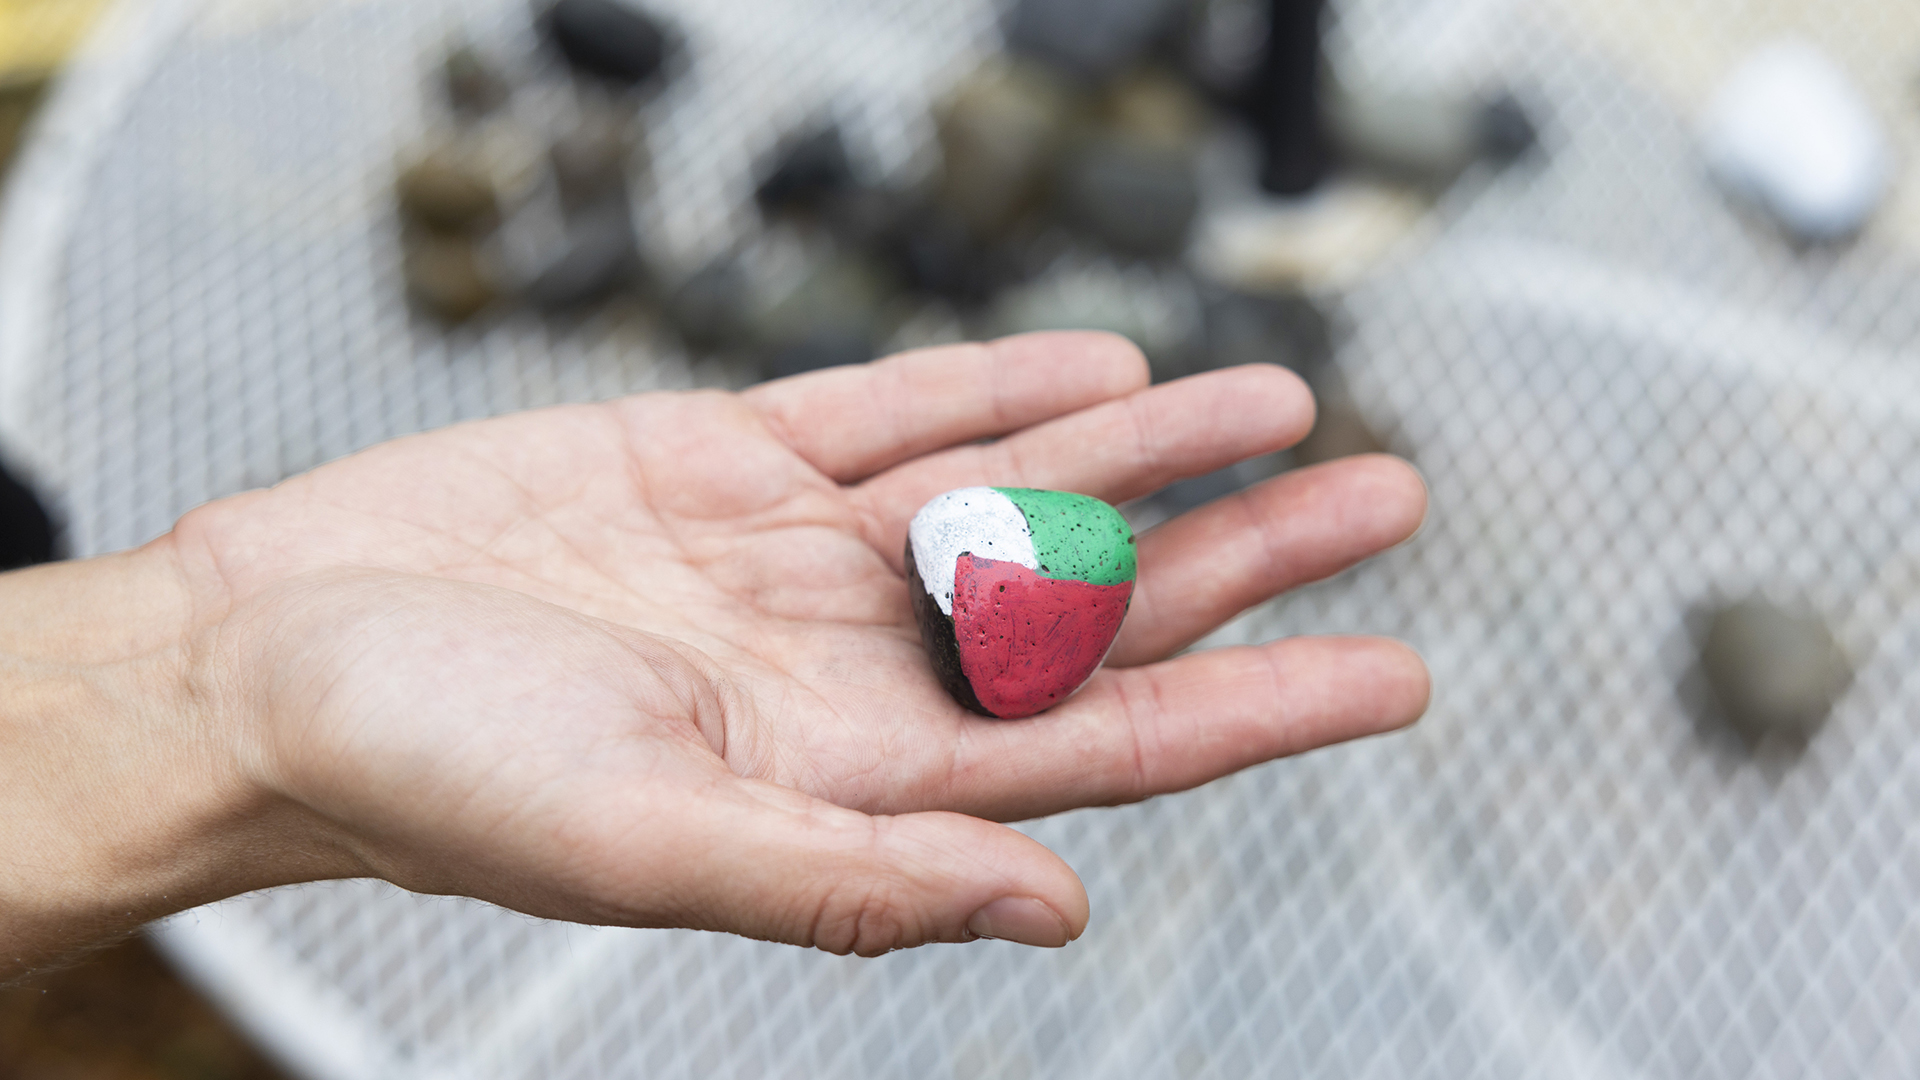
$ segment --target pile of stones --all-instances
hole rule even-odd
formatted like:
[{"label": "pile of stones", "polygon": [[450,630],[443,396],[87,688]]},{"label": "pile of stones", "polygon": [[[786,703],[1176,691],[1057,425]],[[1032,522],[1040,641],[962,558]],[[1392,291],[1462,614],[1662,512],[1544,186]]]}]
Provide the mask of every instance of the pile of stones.
[{"label": "pile of stones", "polygon": [[[1511,160],[1531,144],[1531,125],[1515,102],[1396,101],[1328,87],[1318,60],[1322,0],[1021,0],[1005,20],[1006,49],[960,81],[935,107],[941,167],[922,183],[874,182],[845,129],[826,120],[790,132],[761,159],[755,199],[768,233],[796,239],[806,270],[770,289],[738,251],[684,275],[651,274],[634,226],[632,181],[645,170],[639,108],[667,81],[682,53],[670,24],[623,0],[556,0],[537,11],[543,42],[589,92],[589,117],[529,155],[525,136],[501,138],[500,107],[515,90],[507,76],[470,45],[452,49],[438,75],[459,130],[404,162],[398,178],[408,288],[420,310],[452,323],[509,305],[561,311],[619,296],[651,305],[690,354],[737,358],[750,377],[769,378],[869,359],[894,346],[1046,328],[1085,327],[1123,332],[1144,347],[1160,379],[1253,360],[1281,362],[1313,378],[1331,354],[1334,328],[1299,280],[1256,280],[1197,269],[1190,252],[1205,207],[1210,148],[1234,139],[1255,148],[1244,186],[1267,197],[1304,195],[1344,168],[1437,187],[1478,160]],[[1349,433],[1326,444],[1364,448],[1379,440]]]}]

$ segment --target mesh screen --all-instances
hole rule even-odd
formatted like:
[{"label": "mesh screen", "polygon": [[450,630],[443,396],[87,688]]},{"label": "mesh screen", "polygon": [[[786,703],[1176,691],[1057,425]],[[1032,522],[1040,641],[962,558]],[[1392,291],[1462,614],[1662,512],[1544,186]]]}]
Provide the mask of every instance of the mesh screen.
[{"label": "mesh screen", "polygon": [[[1920,55],[1920,12],[1895,2],[1346,0],[1328,46],[1342,70],[1431,85],[1511,84],[1543,117],[1544,154],[1509,171],[1464,176],[1380,264],[1324,295],[1346,326],[1336,362],[1358,408],[1431,482],[1433,513],[1418,540],[1364,567],[1245,615],[1215,641],[1349,630],[1401,634],[1424,651],[1436,675],[1433,711],[1414,731],[1268,765],[1181,796],[1026,825],[1082,873],[1096,914],[1087,937],[1057,954],[986,942],[858,961],[712,935],[576,928],[361,881],[272,890],[180,916],[161,931],[173,951],[315,1077],[1910,1076],[1920,1073],[1920,759],[1912,740],[1920,721],[1920,391],[1909,349],[1920,314],[1920,188],[1903,181],[1857,244],[1800,252],[1716,195],[1698,166],[1690,118],[1744,50],[1785,31],[1812,38],[1850,70],[1905,158],[1920,134],[1908,85]],[[732,378],[680,356],[642,312],[613,308],[567,322],[516,315],[450,334],[407,313],[389,192],[395,155],[440,123],[421,75],[454,31],[501,43],[527,35],[521,4],[369,0],[133,4],[79,72],[12,197],[10,246],[42,220],[47,259],[0,276],[1,372],[14,439],[58,492],[80,553],[139,543],[199,501],[265,483],[389,436],[524,406]],[[641,219],[668,262],[691,266],[752,228],[750,162],[797,119],[831,110],[890,176],[927,167],[927,102],[997,41],[991,3],[949,0],[654,1],[688,31],[691,65],[648,113],[655,178]],[[1827,611],[1859,672],[1833,716],[1804,749],[1747,748],[1690,707],[1690,608],[1756,590]],[[562,117],[579,102],[529,55],[540,90],[519,107]]]}]

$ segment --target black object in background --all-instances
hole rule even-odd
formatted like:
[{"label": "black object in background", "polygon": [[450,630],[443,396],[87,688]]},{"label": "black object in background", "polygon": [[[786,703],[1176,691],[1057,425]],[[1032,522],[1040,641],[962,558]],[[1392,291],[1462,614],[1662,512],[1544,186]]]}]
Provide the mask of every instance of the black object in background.
[{"label": "black object in background", "polygon": [[51,561],[56,557],[56,533],[50,516],[33,492],[0,465],[0,571]]},{"label": "black object in background", "polygon": [[1330,144],[1323,126],[1319,97],[1321,29],[1325,0],[1271,0],[1269,33],[1265,53],[1253,83],[1249,112],[1260,133],[1263,156],[1259,183],[1268,191],[1284,195],[1300,195],[1316,187],[1329,171],[1331,160]]},{"label": "black object in background", "polygon": [[665,28],[648,14],[615,0],[559,0],[546,10],[541,21],[546,34],[574,69],[631,86],[652,79],[664,65],[671,44]]}]

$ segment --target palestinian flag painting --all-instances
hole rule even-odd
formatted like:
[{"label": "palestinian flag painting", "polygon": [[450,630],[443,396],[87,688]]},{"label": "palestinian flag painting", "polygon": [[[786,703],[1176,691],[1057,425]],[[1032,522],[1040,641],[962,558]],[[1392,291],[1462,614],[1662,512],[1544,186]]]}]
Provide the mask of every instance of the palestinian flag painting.
[{"label": "palestinian flag painting", "polygon": [[928,502],[910,522],[906,554],[907,578],[923,640],[942,684],[961,705],[986,715],[1010,719],[1032,715],[1065,700],[1098,669],[1116,637],[1130,601],[1136,575],[1135,541],[1131,528],[1115,508],[1092,496],[1036,489],[973,487],[950,491]]}]

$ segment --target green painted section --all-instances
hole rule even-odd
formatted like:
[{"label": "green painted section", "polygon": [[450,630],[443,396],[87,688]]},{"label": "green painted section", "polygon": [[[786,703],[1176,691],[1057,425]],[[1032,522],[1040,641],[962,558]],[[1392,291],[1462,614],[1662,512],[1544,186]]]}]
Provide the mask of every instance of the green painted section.
[{"label": "green painted section", "polygon": [[1038,489],[995,488],[1019,509],[1028,523],[1041,573],[1048,577],[1077,579],[1104,586],[1133,581],[1136,575],[1135,537],[1129,525],[1114,507],[1092,496]]}]

